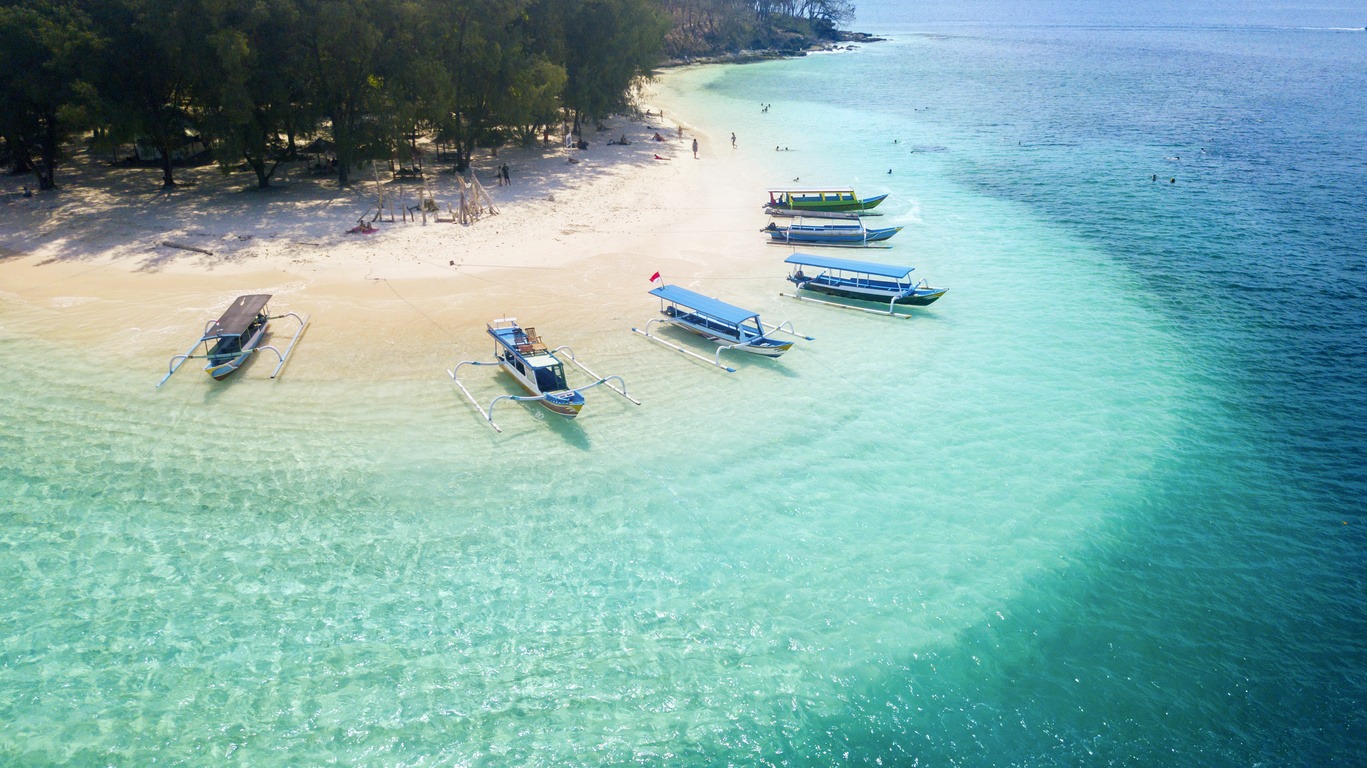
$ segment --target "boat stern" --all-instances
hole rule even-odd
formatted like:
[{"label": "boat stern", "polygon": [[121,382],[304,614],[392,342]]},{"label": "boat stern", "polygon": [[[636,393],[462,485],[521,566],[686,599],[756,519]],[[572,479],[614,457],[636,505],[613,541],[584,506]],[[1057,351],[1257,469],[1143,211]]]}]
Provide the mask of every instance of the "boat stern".
[{"label": "boat stern", "polygon": [[775,358],[779,357],[793,347],[793,341],[782,341],[764,337],[747,344],[735,347],[737,350],[768,357]]},{"label": "boat stern", "polygon": [[203,369],[215,380],[222,380],[240,368],[248,355],[244,354],[217,363],[211,362]]},{"label": "boat stern", "polygon": [[569,419],[577,417],[585,404],[585,399],[581,393],[572,390],[558,393],[547,393],[542,401],[543,405],[552,412]]},{"label": "boat stern", "polygon": [[888,197],[888,192],[861,200],[861,210],[870,210],[876,207]]},{"label": "boat stern", "polygon": [[909,296],[904,300],[900,300],[895,303],[906,304],[917,306],[926,306],[936,301],[946,293],[947,289],[925,288],[918,288]]}]

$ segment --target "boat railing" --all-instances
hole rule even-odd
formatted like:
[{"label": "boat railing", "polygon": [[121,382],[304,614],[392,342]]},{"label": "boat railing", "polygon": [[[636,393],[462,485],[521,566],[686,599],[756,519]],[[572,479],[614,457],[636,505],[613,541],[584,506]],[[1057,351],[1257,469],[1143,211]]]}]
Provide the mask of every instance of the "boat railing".
[{"label": "boat railing", "polygon": [[658,318],[652,318],[640,329],[632,326],[631,331],[648,339],[686,355],[697,359],[703,362],[717,367],[730,373],[734,373],[736,369],[721,363],[720,359],[721,347],[716,351],[715,359],[710,359],[668,341],[649,332],[651,325],[655,323],[664,323],[665,320]]}]

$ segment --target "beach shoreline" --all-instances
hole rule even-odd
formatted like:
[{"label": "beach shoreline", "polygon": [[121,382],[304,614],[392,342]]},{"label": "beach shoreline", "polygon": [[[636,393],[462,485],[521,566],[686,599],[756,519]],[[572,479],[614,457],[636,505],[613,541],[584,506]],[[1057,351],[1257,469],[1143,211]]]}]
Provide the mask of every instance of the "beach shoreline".
[{"label": "beach shoreline", "polygon": [[[481,342],[486,321],[511,314],[550,332],[620,332],[624,317],[648,318],[655,306],[645,294],[654,271],[684,285],[694,276],[741,269],[767,256],[759,230],[760,169],[736,153],[720,131],[685,118],[680,136],[680,106],[661,102],[656,90],[641,104],[658,116],[611,120],[606,131],[587,134],[588,151],[543,146],[506,148],[476,157],[475,173],[500,210],[467,226],[447,221],[378,221],[376,235],[345,234],[362,217],[374,214],[377,186],[393,199],[394,212],[418,202],[413,185],[363,179],[346,191],[304,175],[304,166],[286,169],[277,189],[256,191],[251,173],[222,174],[216,166],[179,169],[187,185],[167,193],[156,188],[157,169],[116,168],[80,152],[57,177],[64,190],[24,199],[19,178],[5,180],[1,210],[13,226],[0,237],[0,289],[8,331],[87,349],[122,347],[138,366],[182,352],[185,345],[238,294],[273,293],[272,311],[308,313],[314,320],[303,345],[332,337],[338,344],[317,366],[372,377],[404,376],[405,363],[394,361],[358,368],[341,358],[349,347],[404,341],[415,345]],[[442,208],[458,205],[454,175],[430,164],[428,190]],[[504,162],[510,166],[511,185],[496,186],[495,169]],[[690,148],[694,137],[702,145],[696,161]],[[625,134],[630,145],[607,145]]]}]

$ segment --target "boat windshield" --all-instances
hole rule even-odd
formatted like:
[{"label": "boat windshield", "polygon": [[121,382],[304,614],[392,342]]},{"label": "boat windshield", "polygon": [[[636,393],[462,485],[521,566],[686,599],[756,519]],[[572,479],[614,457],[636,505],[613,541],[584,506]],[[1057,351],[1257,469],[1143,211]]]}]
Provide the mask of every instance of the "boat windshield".
[{"label": "boat windshield", "polygon": [[569,388],[567,384],[562,364],[557,364],[552,366],[535,369],[537,388],[543,392],[552,392],[565,390]]}]

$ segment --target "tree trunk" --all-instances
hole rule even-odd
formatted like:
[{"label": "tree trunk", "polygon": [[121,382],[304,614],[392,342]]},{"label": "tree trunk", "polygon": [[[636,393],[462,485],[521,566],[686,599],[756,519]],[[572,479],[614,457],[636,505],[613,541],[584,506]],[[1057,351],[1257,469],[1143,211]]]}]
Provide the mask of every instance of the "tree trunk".
[{"label": "tree trunk", "polygon": [[42,149],[42,157],[36,169],[39,188],[41,190],[55,190],[55,169],[57,161],[58,143],[57,117],[55,112],[50,112],[44,116],[44,143]]},{"label": "tree trunk", "polygon": [[155,145],[160,153],[159,161],[163,174],[163,189],[170,189],[177,186],[173,174],[172,142],[168,134],[162,131],[162,135],[156,137]]},{"label": "tree trunk", "polygon": [[258,189],[269,189],[270,180],[280,163],[279,159],[272,161],[270,156],[271,142],[271,131],[265,127],[266,122],[259,110],[254,112],[252,125],[243,130],[244,147],[241,154],[257,176]]},{"label": "tree trunk", "polygon": [[169,189],[177,186],[173,175],[173,166],[171,154],[169,147],[163,147],[161,150],[161,165],[163,173],[163,189]]},{"label": "tree trunk", "polygon": [[244,157],[254,172],[257,178],[258,189],[263,190],[270,188],[270,180],[278,167],[279,163],[272,163],[268,171],[266,168],[267,163],[265,159],[254,159],[245,155]]}]

